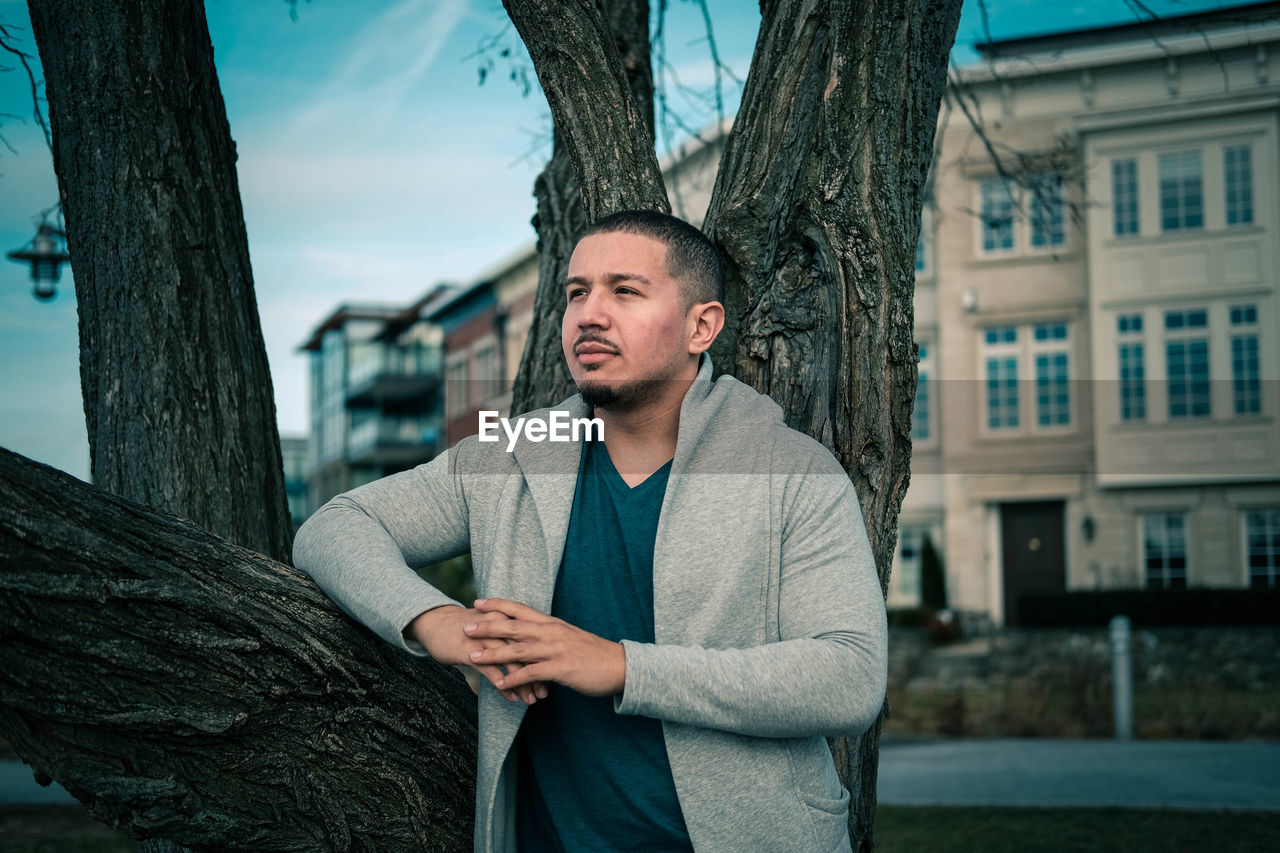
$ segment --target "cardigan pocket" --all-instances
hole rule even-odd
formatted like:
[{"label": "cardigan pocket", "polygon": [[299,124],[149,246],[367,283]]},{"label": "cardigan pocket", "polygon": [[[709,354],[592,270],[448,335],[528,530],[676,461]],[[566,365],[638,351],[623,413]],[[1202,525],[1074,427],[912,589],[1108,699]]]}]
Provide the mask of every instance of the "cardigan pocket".
[{"label": "cardigan pocket", "polygon": [[849,850],[848,819],[850,795],[840,782],[825,737],[786,740],[797,796],[809,817],[821,851]]}]

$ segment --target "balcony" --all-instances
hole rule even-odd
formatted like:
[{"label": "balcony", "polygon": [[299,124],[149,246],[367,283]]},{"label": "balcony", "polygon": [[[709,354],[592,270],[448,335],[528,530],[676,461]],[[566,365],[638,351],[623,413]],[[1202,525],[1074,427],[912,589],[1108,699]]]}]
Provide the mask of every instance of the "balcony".
[{"label": "balcony", "polygon": [[441,375],[441,354],[439,348],[420,345],[394,346],[376,342],[355,344],[351,349],[346,396],[346,408],[380,408],[386,404],[401,405],[416,398],[426,400],[437,388]]},{"label": "balcony", "polygon": [[353,428],[349,434],[347,453],[348,461],[354,465],[373,465],[397,469],[403,469],[428,460],[435,455],[441,432],[440,419],[436,417],[399,417],[383,416],[372,418]]}]

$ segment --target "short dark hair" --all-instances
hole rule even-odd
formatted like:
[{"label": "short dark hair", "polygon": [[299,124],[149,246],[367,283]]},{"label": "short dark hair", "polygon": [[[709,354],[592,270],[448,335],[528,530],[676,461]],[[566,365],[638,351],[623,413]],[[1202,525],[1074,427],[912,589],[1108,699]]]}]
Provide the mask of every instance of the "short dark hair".
[{"label": "short dark hair", "polygon": [[715,246],[698,228],[676,217],[656,211],[638,210],[624,210],[607,215],[588,227],[580,236],[579,240],[591,235],[622,232],[646,236],[661,242],[667,249],[666,261],[669,274],[679,282],[685,310],[694,304],[715,301],[724,302],[724,273],[719,254]]}]

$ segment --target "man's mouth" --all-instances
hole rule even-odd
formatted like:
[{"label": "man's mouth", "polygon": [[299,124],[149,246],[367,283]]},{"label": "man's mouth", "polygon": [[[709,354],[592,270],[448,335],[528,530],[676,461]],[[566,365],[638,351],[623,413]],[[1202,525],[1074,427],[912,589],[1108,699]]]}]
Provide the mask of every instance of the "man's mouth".
[{"label": "man's mouth", "polygon": [[586,341],[575,345],[574,351],[580,363],[584,365],[598,364],[619,354],[616,350],[605,344],[592,341]]}]

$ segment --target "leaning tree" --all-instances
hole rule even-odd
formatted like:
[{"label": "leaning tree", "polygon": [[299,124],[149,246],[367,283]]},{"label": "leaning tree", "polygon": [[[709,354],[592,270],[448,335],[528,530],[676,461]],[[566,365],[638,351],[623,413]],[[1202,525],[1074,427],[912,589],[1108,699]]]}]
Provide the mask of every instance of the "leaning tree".
[{"label": "leaning tree", "polygon": [[[231,142],[201,0],[29,0],[46,79],[54,149],[80,308],[81,371],[95,488],[10,453],[0,452],[0,729],[40,778],[57,779],[103,820],[132,835],[210,850],[457,850],[469,846],[474,778],[475,704],[460,677],[430,661],[405,658],[345,618],[287,560],[288,536],[271,389],[257,316]],[[704,228],[721,250],[728,270],[727,326],[715,350],[716,363],[780,402],[790,423],[831,447],[857,486],[883,585],[887,580],[910,454],[909,424],[915,377],[911,286],[920,201],[961,0],[763,0],[761,29],[737,119],[728,137]],[[554,156],[535,185],[541,270],[534,322],[516,383],[517,406],[544,405],[570,390],[557,341],[563,277],[573,233],[585,222],[626,207],[669,209],[654,150],[647,0],[503,0],[535,66],[555,120]],[[879,722],[861,740],[831,742],[854,802],[849,821],[855,849],[871,849]]]}]

